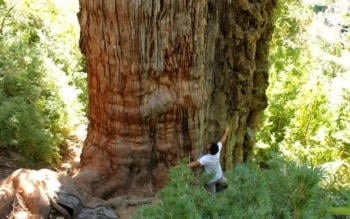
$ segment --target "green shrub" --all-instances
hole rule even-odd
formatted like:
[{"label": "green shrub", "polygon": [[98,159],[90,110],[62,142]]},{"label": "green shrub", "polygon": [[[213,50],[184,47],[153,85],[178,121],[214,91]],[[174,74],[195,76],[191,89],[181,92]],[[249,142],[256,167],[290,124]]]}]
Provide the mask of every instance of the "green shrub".
[{"label": "green shrub", "polygon": [[[46,82],[45,75],[39,55],[35,52],[35,48],[27,49],[17,49],[14,53],[13,47],[9,47],[7,51],[7,62],[3,73],[0,77],[0,88],[1,92],[0,99],[0,126],[1,130],[0,139],[0,148],[11,148],[22,155],[27,159],[22,163],[33,164],[39,161],[43,161],[49,164],[53,164],[59,162],[59,147],[63,142],[67,134],[67,127],[64,126],[67,120],[67,115],[65,114],[64,105],[57,92],[54,85]],[[31,59],[27,64],[25,59]]]},{"label": "green shrub", "polygon": [[[81,69],[81,57],[78,47],[78,35],[71,21],[64,21],[66,11],[62,11],[64,7],[59,9],[55,6],[59,1],[43,1],[25,0],[14,4],[12,1],[1,1],[0,10],[0,64],[0,149],[9,149],[21,155],[21,164],[25,167],[33,167],[39,163],[54,165],[60,161],[65,139],[76,123],[82,120],[82,106],[76,99],[79,92],[71,81],[78,77]],[[80,82],[80,88],[84,86],[84,82]],[[63,19],[55,19],[59,17]]]},{"label": "green shrub", "polygon": [[276,159],[268,162],[269,164],[269,169],[264,170],[265,181],[267,181],[271,196],[273,200],[273,215],[282,218],[327,218],[326,209],[329,205],[331,201],[327,199],[327,193],[321,188],[320,183],[322,181],[323,177],[322,171],[318,168],[310,167],[304,164],[298,165],[293,162],[287,162]]},{"label": "green shrub", "polygon": [[[350,153],[350,136],[349,132],[350,122],[349,118],[350,114],[350,91],[348,86],[350,79],[349,51],[348,40],[350,36],[348,32],[344,34],[337,30],[341,26],[325,24],[322,20],[332,20],[338,24],[346,23],[349,19],[349,13],[338,7],[341,1],[334,1],[328,2],[327,8],[334,8],[334,11],[312,11],[315,3],[308,4],[304,1],[287,1],[278,1],[278,6],[275,12],[274,32],[270,44],[269,60],[270,60],[268,96],[269,104],[264,114],[257,137],[254,160],[262,166],[267,166],[266,161],[277,155],[300,164],[304,163],[316,166],[323,166],[334,163],[344,163],[342,167],[331,169],[327,176],[329,182],[327,186],[328,193],[334,195],[333,200],[347,200],[350,181],[349,161]],[[325,32],[334,33],[334,38],[327,38]]]},{"label": "green shrub", "polygon": [[197,211],[196,203],[197,199],[205,200],[207,199],[211,199],[210,194],[202,193],[200,187],[191,185],[195,177],[190,169],[187,169],[183,162],[180,167],[176,168],[171,168],[169,172],[170,180],[167,186],[159,192],[159,198],[161,201],[157,204],[153,206],[145,207],[140,210],[135,217],[138,218],[198,218],[199,214]]},{"label": "green shrub", "polygon": [[257,166],[253,164],[245,164],[237,166],[234,170],[227,171],[225,174],[229,183],[229,187],[224,191],[213,196],[208,193],[203,187],[205,179],[202,179],[200,185],[193,185],[194,176],[190,169],[184,166],[180,168],[174,168],[170,170],[170,181],[166,187],[158,193],[160,201],[157,204],[148,206],[142,208],[135,214],[135,218],[248,218],[331,218],[327,213],[327,209],[330,204],[329,200],[319,185],[322,175],[319,169],[296,164],[279,160],[269,161],[269,169],[262,170]]}]

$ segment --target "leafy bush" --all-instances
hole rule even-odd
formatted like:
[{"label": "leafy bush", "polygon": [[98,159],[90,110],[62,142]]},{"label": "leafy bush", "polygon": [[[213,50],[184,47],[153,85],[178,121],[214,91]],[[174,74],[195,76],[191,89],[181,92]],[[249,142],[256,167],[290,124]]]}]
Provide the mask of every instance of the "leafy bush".
[{"label": "leafy bush", "polygon": [[[0,1],[0,8],[0,61],[0,148],[14,150],[24,157],[20,162],[26,167],[32,167],[39,162],[44,162],[49,165],[53,165],[60,161],[64,141],[76,122],[76,118],[82,118],[82,108],[80,103],[75,100],[79,91],[68,83],[75,80],[70,75],[77,75],[81,69],[81,57],[79,53],[76,32],[66,32],[72,28],[61,19],[51,21],[67,12],[58,10],[53,1],[45,0],[41,1],[25,0],[15,3],[11,1]],[[70,44],[75,45],[69,48]]]},{"label": "leafy bush", "polygon": [[38,53],[35,48],[26,49],[26,46],[20,47],[18,42],[8,47],[2,47],[0,53],[4,59],[3,73],[0,78],[0,125],[1,129],[0,140],[0,148],[11,147],[29,160],[36,161],[43,161],[50,164],[56,163],[59,159],[59,146],[63,141],[68,132],[67,127],[64,125],[67,121],[67,116],[64,108],[64,104],[57,93],[57,89],[54,84],[47,83],[45,80],[45,73]]},{"label": "leafy bush", "polygon": [[180,168],[174,168],[170,170],[170,182],[164,189],[159,192],[159,197],[160,201],[156,204],[148,206],[142,208],[135,214],[134,218],[332,218],[327,213],[327,209],[330,205],[329,200],[319,185],[322,175],[319,169],[296,164],[279,160],[272,160],[269,164],[269,169],[263,171],[257,166],[253,164],[245,164],[237,166],[234,170],[227,171],[226,174],[229,184],[228,188],[222,192],[214,196],[208,193],[203,187],[204,178],[199,185],[193,185],[194,176],[190,169],[184,166]]},{"label": "leafy bush", "polygon": [[[257,141],[254,160],[262,166],[267,165],[266,161],[277,155],[300,164],[305,163],[310,165],[323,167],[329,164],[343,163],[343,166],[336,166],[326,175],[329,182],[327,186],[329,193],[334,195],[333,200],[350,200],[348,195],[350,180],[350,173],[348,169],[350,162],[350,135],[349,131],[350,125],[350,100],[349,96],[350,92],[348,85],[350,81],[349,48],[350,32],[344,32],[340,29],[350,18],[348,11],[341,9],[350,6],[348,2],[344,6],[342,1],[333,1],[326,4],[329,10],[321,11],[311,11],[318,5],[305,5],[307,2],[285,0],[287,1],[279,1],[275,19],[275,29],[270,46],[270,69],[269,73],[270,83],[267,93],[269,102],[257,136]],[[333,33],[331,38],[328,33]],[[326,20],[332,23],[327,24]]]}]

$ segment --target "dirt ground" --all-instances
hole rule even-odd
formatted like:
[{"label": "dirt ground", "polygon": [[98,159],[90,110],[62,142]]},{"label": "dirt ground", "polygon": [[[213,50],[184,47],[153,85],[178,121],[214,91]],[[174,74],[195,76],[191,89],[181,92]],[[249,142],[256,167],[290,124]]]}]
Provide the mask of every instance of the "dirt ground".
[{"label": "dirt ground", "polygon": [[[70,136],[67,140],[67,151],[66,156],[63,163],[55,169],[58,172],[68,174],[75,169],[75,168],[80,161],[80,157],[83,141],[85,138],[84,131],[83,133],[80,129],[80,133]],[[153,198],[149,198],[137,197],[134,193],[132,197],[125,196],[125,197],[116,198],[113,200],[111,200],[113,207],[115,203],[119,202],[116,208],[116,212],[120,217],[122,219],[127,219],[131,218],[136,209],[140,208],[144,204],[148,204],[153,202]],[[0,182],[8,176],[14,171],[22,167],[17,164],[16,160],[21,156],[13,152],[5,151],[0,151]],[[53,212],[50,216],[50,219],[57,219],[64,217],[57,215]]]},{"label": "dirt ground", "polygon": [[16,166],[15,159],[11,157],[7,151],[0,151],[0,181],[1,181],[11,174],[13,171],[21,167]]}]

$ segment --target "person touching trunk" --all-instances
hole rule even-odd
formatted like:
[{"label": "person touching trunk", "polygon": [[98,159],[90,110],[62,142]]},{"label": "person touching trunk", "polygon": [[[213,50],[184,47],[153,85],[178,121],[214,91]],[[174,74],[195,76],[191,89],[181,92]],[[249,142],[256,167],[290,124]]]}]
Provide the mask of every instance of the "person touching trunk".
[{"label": "person touching trunk", "polygon": [[227,127],[224,133],[218,142],[214,142],[210,143],[206,146],[206,151],[207,153],[200,157],[198,160],[188,163],[187,167],[193,168],[201,166],[205,169],[204,170],[205,174],[211,174],[214,176],[206,183],[205,187],[211,194],[215,194],[215,193],[224,189],[227,188],[227,181],[223,174],[222,168],[220,162],[220,154],[221,150],[227,139],[229,131],[229,127]]}]

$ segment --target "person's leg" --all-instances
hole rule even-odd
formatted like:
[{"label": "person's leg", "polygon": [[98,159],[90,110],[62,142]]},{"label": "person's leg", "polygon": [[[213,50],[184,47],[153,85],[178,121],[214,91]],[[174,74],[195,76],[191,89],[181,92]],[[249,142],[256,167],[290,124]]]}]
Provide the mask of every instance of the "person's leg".
[{"label": "person's leg", "polygon": [[216,192],[216,183],[214,182],[215,183],[210,183],[205,185],[206,190],[210,192],[211,194],[215,194]]},{"label": "person's leg", "polygon": [[228,187],[227,183],[227,179],[223,176],[222,178],[217,181],[216,186],[216,192],[219,192],[227,188]]}]

